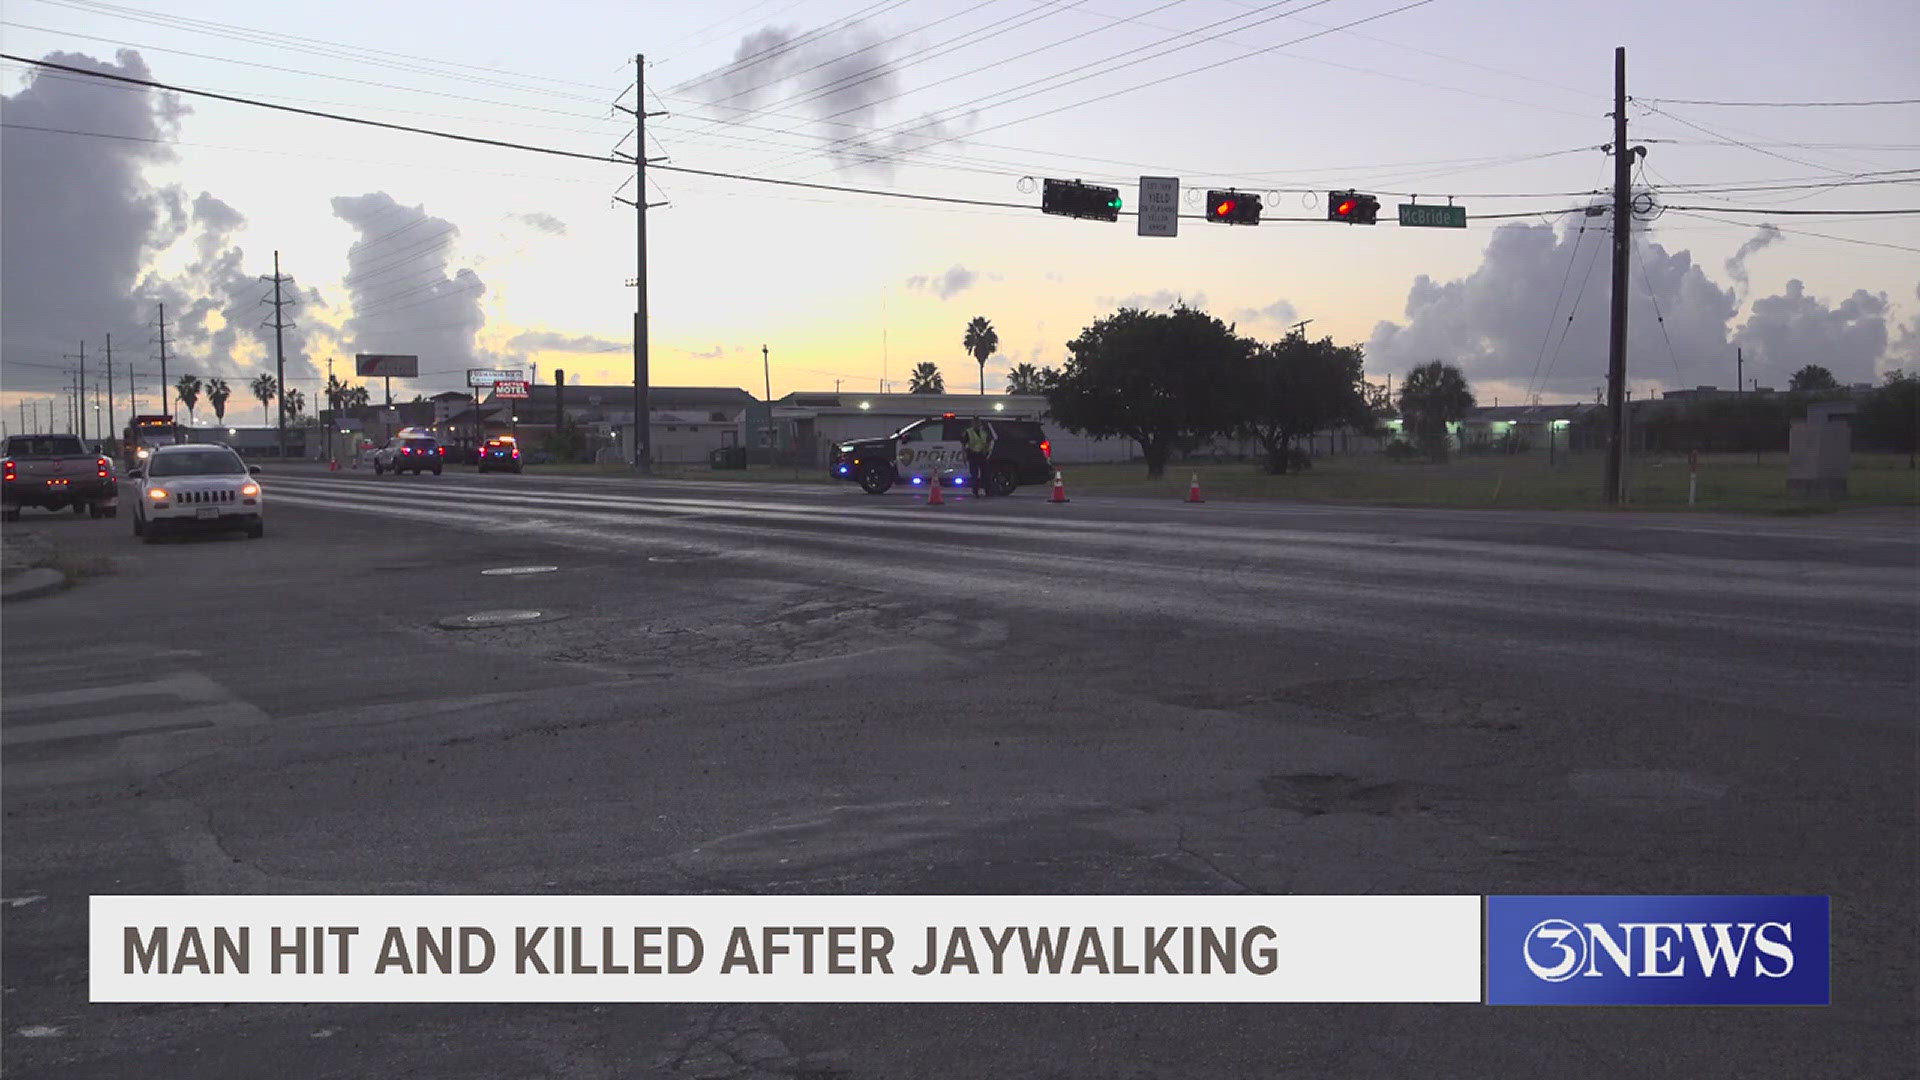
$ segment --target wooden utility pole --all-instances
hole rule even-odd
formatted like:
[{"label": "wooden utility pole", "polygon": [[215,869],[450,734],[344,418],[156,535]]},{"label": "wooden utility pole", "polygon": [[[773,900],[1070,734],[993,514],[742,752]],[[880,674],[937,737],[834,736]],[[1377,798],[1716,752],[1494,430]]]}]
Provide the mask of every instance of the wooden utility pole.
[{"label": "wooden utility pole", "polygon": [[106,428],[100,434],[103,439],[116,438],[113,413],[115,408],[112,357],[112,339],[109,332],[106,336],[105,356],[107,380],[106,403]]},{"label": "wooden utility pole", "polygon": [[271,281],[274,287],[271,303],[274,309],[273,322],[266,324],[275,329],[276,357],[276,377],[279,407],[277,412],[278,442],[278,456],[284,460],[287,455],[286,432],[286,391],[284,371],[284,349],[283,330],[294,326],[283,318],[283,308],[295,301],[282,298],[282,285],[291,282],[291,277],[280,274],[279,254],[276,250],[274,257],[274,274],[269,278],[263,276],[262,280]]},{"label": "wooden utility pole", "polygon": [[84,375],[85,343],[81,340],[78,354],[68,354],[64,358],[77,360],[79,365],[74,386],[74,406],[73,410],[74,422],[73,430],[83,441],[87,438],[84,411],[85,399],[84,395],[85,387]]},{"label": "wooden utility pole", "polygon": [[167,380],[167,348],[166,325],[164,313],[164,303],[158,305],[160,381],[161,389],[161,410],[166,413],[170,420],[175,419],[176,410],[172,396],[172,389]]},{"label": "wooden utility pole", "polygon": [[[646,179],[646,143],[645,120],[650,117],[667,115],[663,112],[648,112],[645,108],[645,63],[643,54],[635,54],[635,107],[630,109],[616,103],[614,107],[633,116],[636,122],[635,153],[628,158],[635,164],[636,195],[629,201],[614,195],[616,200],[627,203],[636,209],[636,275],[633,281],[636,297],[633,319],[634,438],[632,466],[638,472],[650,471],[650,386],[648,324],[647,241],[646,237],[647,211],[653,205],[647,202]],[[615,156],[629,157],[616,150]]]},{"label": "wooden utility pole", "polygon": [[1624,397],[1626,374],[1626,339],[1628,327],[1628,267],[1632,240],[1631,197],[1631,165],[1635,155],[1645,153],[1642,148],[1629,149],[1626,144],[1627,132],[1626,91],[1626,48],[1618,47],[1615,52],[1614,133],[1611,149],[1614,159],[1612,284],[1608,379],[1609,439],[1605,473],[1605,491],[1608,504],[1617,505],[1622,499],[1622,463],[1627,423]]}]

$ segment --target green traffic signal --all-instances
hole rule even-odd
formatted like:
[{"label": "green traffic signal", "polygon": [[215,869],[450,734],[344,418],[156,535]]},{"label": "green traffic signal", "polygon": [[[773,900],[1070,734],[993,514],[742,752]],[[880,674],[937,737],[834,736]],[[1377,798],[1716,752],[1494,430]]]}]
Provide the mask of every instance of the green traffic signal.
[{"label": "green traffic signal", "polygon": [[1122,199],[1116,195],[1108,204],[1109,207],[1118,211],[1122,206]]}]

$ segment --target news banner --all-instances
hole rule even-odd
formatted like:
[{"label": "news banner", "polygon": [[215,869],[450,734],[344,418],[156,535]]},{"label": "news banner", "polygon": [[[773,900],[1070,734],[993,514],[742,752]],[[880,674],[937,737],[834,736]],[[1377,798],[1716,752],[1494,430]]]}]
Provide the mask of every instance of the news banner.
[{"label": "news banner", "polygon": [[571,896],[241,896],[97,895],[91,898],[89,980],[95,1002],[1095,1002],[1454,1003],[1503,1006],[1554,1005],[1824,1006],[1829,1003],[1829,899],[1824,896]]}]

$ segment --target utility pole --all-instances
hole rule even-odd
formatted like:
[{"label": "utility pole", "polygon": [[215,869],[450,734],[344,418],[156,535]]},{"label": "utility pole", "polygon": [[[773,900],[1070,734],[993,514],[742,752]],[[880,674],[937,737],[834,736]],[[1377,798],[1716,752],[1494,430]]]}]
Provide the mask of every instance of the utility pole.
[{"label": "utility pole", "polygon": [[112,336],[109,332],[106,336],[105,355],[107,379],[107,394],[106,428],[100,433],[103,439],[116,437],[112,434],[115,430],[113,413],[115,408],[112,357]]},{"label": "utility pole", "polygon": [[1736,394],[1744,393],[1743,354],[1742,348],[1736,346]]},{"label": "utility pole", "polygon": [[172,398],[172,389],[167,380],[167,348],[166,325],[164,313],[164,303],[158,305],[158,318],[159,332],[158,343],[160,351],[161,410],[166,413],[170,421],[176,420],[176,410]]},{"label": "utility pole", "polygon": [[328,460],[330,464],[334,461],[334,429],[337,425],[338,419],[337,397],[334,392],[335,385],[333,367],[334,358],[330,356],[328,360],[328,376],[325,392],[328,403],[328,412],[326,432],[326,447]]},{"label": "utility pole", "polygon": [[79,365],[73,392],[75,397],[73,413],[75,420],[74,430],[83,441],[87,438],[84,413],[85,398],[84,394],[85,386],[84,375],[85,343],[81,340],[78,354],[67,354],[62,358],[77,360]]},{"label": "utility pole", "polygon": [[635,54],[635,108],[629,109],[616,103],[614,108],[632,115],[636,122],[635,153],[630,156],[614,151],[615,156],[627,158],[635,164],[636,195],[633,200],[622,199],[616,194],[614,198],[636,208],[636,253],[637,271],[634,280],[636,291],[633,338],[634,390],[633,398],[634,422],[633,469],[643,473],[650,471],[650,430],[647,256],[646,226],[648,208],[659,205],[647,203],[646,172],[647,166],[645,120],[650,117],[667,115],[663,112],[647,112],[645,106],[645,63],[643,54]]},{"label": "utility pole", "polygon": [[[291,282],[291,277],[280,274],[279,254],[276,250],[274,257],[274,273],[271,278],[261,278],[272,282],[274,289],[271,303],[274,309],[273,321],[264,325],[274,327],[276,334],[276,377],[279,407],[277,414],[278,438],[278,456],[283,460],[287,456],[286,433],[286,392],[284,370],[284,349],[283,330],[294,325],[283,320],[283,307],[296,302],[290,299],[282,299],[282,285]],[[261,303],[270,303],[264,297]]]},{"label": "utility pole", "polygon": [[[771,456],[774,441],[774,428],[772,414],[772,404],[770,388],[770,372],[768,347],[763,343],[763,378],[765,386],[765,399],[767,412],[766,429],[767,445]],[[773,462],[770,455],[769,464]]]},{"label": "utility pole", "polygon": [[1626,372],[1626,337],[1628,326],[1628,266],[1632,241],[1631,196],[1631,164],[1635,156],[1644,153],[1644,149],[1627,147],[1626,76],[1626,48],[1615,48],[1614,135],[1611,147],[1614,159],[1612,286],[1608,376],[1609,442],[1605,473],[1606,501],[1616,506],[1622,499],[1622,459],[1627,420],[1624,399]]}]

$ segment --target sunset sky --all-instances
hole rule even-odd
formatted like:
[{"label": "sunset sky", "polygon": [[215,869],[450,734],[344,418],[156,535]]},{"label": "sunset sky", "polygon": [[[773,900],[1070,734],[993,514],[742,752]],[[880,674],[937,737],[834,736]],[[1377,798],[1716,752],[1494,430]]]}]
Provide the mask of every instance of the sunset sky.
[{"label": "sunset sky", "polygon": [[[1572,213],[1608,182],[1613,48],[1628,48],[1631,140],[1649,151],[1636,180],[1665,211],[1635,236],[1630,381],[1636,395],[1674,386],[1733,385],[1736,346],[1763,387],[1812,361],[1855,383],[1920,364],[1920,218],[1782,212],[1920,209],[1920,104],[1839,104],[1920,99],[1920,9],[1899,0],[1828,5],[1633,1],[1591,8],[1513,0],[973,0],[465,3],[287,5],[15,0],[0,23],[6,52],[241,97],[594,155],[630,151],[633,53],[647,53],[648,152],[683,168],[1018,205],[973,207],[652,171],[649,220],[653,382],[762,389],[761,345],[770,347],[772,391],[901,388],[915,362],[938,362],[951,390],[977,385],[960,342],[968,318],[987,316],[1001,335],[989,388],[1015,363],[1058,364],[1081,327],[1123,305],[1196,305],[1266,339],[1305,319],[1308,334],[1363,345],[1375,380],[1435,357],[1462,364],[1483,402],[1591,400],[1605,372],[1606,220]],[[271,331],[259,332],[275,250],[300,292],[287,373],[313,402],[330,357],[349,376],[355,351],[419,353],[425,374],[405,394],[459,387],[464,367],[534,364],[591,382],[629,382],[634,255],[631,167],[437,139],[47,73],[6,61],[0,169],[4,422],[17,431],[19,402],[54,400],[84,339],[91,385],[109,332],[121,380],[130,356],[153,408],[156,304],[167,303],[174,372],[227,377],[241,421],[260,413],[240,384],[271,367]],[[1116,184],[1131,209],[1140,175],[1179,176],[1185,192],[1230,186],[1272,194],[1256,229],[1181,220],[1177,238],[1137,237],[1131,216],[1110,225],[1041,215],[1037,181],[1050,176]],[[1326,190],[1351,187],[1380,196],[1383,223],[1368,229],[1324,222]],[[1467,206],[1467,230],[1400,228],[1393,208],[1412,197]]]}]

